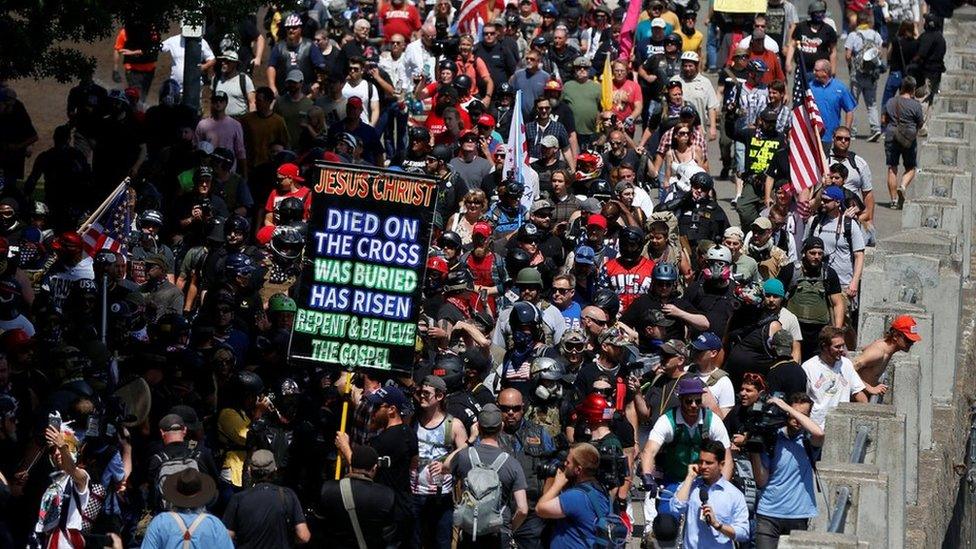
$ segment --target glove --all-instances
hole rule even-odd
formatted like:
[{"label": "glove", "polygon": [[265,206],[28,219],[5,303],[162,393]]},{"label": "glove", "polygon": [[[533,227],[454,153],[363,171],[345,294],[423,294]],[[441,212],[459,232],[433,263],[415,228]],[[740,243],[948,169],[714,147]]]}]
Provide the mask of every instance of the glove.
[{"label": "glove", "polygon": [[657,496],[658,489],[658,485],[652,473],[643,473],[641,476],[642,483],[642,487],[644,491],[649,493],[652,498]]},{"label": "glove", "polygon": [[115,83],[121,83],[122,81],[122,77],[120,71],[116,70],[112,70],[112,81]]}]

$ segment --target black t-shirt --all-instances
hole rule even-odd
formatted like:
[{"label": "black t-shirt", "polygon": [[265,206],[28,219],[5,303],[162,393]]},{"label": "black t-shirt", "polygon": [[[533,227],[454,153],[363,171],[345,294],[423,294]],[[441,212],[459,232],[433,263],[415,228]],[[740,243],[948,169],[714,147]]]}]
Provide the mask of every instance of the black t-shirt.
[{"label": "black t-shirt", "polygon": [[709,330],[720,337],[724,337],[730,319],[734,311],[736,298],[734,296],[733,287],[731,283],[723,288],[696,281],[688,287],[685,296],[698,310],[702,311],[709,321]]},{"label": "black t-shirt", "polygon": [[679,401],[677,391],[678,382],[688,374],[684,374],[676,379],[662,376],[654,380],[651,386],[644,395],[645,401],[649,408],[651,416],[649,424],[653,426],[654,423],[670,409],[679,406]]},{"label": "black t-shirt", "polygon": [[[411,498],[410,481],[410,472],[413,459],[418,456],[418,444],[415,431],[405,424],[401,424],[384,430],[371,439],[369,445],[375,449],[380,457],[381,463],[375,477],[376,482],[390,487],[396,492],[398,504],[409,504]],[[389,466],[384,465],[385,458],[389,458]]]},{"label": "black t-shirt", "polygon": [[301,505],[295,492],[289,488],[267,483],[259,483],[253,487],[232,496],[223,517],[223,521],[227,529],[235,533],[235,547],[249,549],[290,547],[295,525],[305,523],[305,518]]},{"label": "black t-shirt", "polygon": [[765,171],[765,175],[772,178],[774,182],[780,180],[790,178],[789,156],[789,152],[788,148],[781,148],[774,153],[770,162]]},{"label": "black t-shirt", "polygon": [[[635,329],[639,335],[639,349],[643,352],[652,352],[651,340],[646,336],[641,318],[648,310],[655,309],[660,310],[663,305],[659,296],[649,293],[638,297],[621,317],[621,322]],[[685,322],[679,319],[674,319],[675,323],[666,328],[666,339],[685,339],[687,326]],[[693,304],[683,297],[675,295],[667,302],[689,314],[699,314],[700,312]]]},{"label": "black t-shirt", "polygon": [[777,361],[771,366],[766,378],[767,387],[770,394],[778,392],[783,394],[785,399],[796,392],[806,392],[807,388],[807,376],[805,372],[799,364],[792,360]]},{"label": "black t-shirt", "polygon": [[836,44],[838,36],[835,30],[829,24],[821,23],[818,30],[813,29],[809,21],[804,21],[796,25],[792,35],[793,39],[798,41],[797,55],[802,55],[804,67],[807,72],[812,72],[816,61],[821,60],[829,60],[831,50]]}]

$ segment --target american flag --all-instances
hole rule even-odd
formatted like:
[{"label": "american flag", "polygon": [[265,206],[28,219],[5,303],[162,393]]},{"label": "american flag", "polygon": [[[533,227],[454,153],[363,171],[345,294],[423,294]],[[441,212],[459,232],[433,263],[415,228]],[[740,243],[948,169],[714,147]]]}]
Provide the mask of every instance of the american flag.
[{"label": "american flag", "polygon": [[100,250],[107,248],[126,256],[127,238],[130,230],[131,218],[126,204],[129,182],[127,178],[111,193],[88,221],[77,231],[81,234],[85,251],[92,256]]},{"label": "american flag", "polygon": [[825,171],[825,164],[820,137],[824,130],[823,120],[807,81],[807,76],[802,63],[798,63],[794,77],[793,100],[793,108],[791,112],[791,124],[789,132],[789,162],[793,186],[797,192],[812,188],[819,184]]},{"label": "american flag", "polygon": [[451,30],[453,35],[468,34],[473,36],[477,39],[481,36],[481,32],[484,25],[488,18],[488,12],[489,4],[488,0],[464,0],[461,5]]}]

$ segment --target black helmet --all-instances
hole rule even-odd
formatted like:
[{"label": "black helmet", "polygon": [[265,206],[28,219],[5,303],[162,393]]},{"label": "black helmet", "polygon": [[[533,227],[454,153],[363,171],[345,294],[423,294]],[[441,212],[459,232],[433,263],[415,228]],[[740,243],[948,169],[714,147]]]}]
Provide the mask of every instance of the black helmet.
[{"label": "black helmet", "polygon": [[440,144],[435,146],[434,146],[430,154],[430,155],[438,160],[443,162],[446,164],[450,162],[454,155],[452,147],[448,145]]},{"label": "black helmet", "polygon": [[538,328],[542,322],[542,314],[537,306],[526,301],[519,301],[514,304],[511,311],[509,319],[509,324],[512,330],[515,331],[523,327]]},{"label": "black helmet", "polygon": [[244,370],[235,373],[231,381],[240,396],[256,396],[262,393],[264,389],[264,385],[262,379],[256,374],[250,371]]},{"label": "black helmet", "polygon": [[139,227],[141,228],[147,225],[155,225],[161,227],[163,224],[163,214],[157,210],[150,209],[142,212],[139,216],[137,222]]},{"label": "black helmet", "polygon": [[452,85],[462,98],[469,95],[472,85],[472,80],[467,74],[460,74],[452,80]]},{"label": "black helmet", "polygon": [[521,269],[528,267],[532,257],[530,254],[520,247],[516,247],[509,249],[505,259],[505,266],[508,273],[512,276],[516,275]]},{"label": "black helmet", "polygon": [[249,276],[256,268],[252,259],[247,255],[240,253],[234,253],[228,255],[225,261],[224,271],[227,278],[238,276]]},{"label": "black helmet", "polygon": [[508,95],[515,96],[515,91],[512,85],[507,82],[503,82],[494,90],[493,95],[494,96]]},{"label": "black helmet", "polygon": [[408,134],[410,142],[417,141],[421,141],[429,144],[431,136],[429,131],[425,127],[419,126],[414,126],[409,129]]},{"label": "black helmet", "polygon": [[612,322],[616,318],[620,308],[620,301],[619,297],[614,291],[606,288],[597,291],[592,300],[592,304],[605,311]]},{"label": "black helmet", "polygon": [[456,63],[452,60],[448,59],[443,59],[437,63],[437,68],[438,72],[445,70],[449,70],[456,75],[457,71],[457,67]]},{"label": "black helmet", "polygon": [[248,219],[243,216],[235,214],[229,217],[225,222],[224,229],[225,234],[234,232],[246,235],[250,233],[250,223]]},{"label": "black helmet", "polygon": [[547,46],[547,39],[543,36],[538,36],[531,41],[531,47],[542,48]]},{"label": "black helmet", "polygon": [[683,40],[681,36],[675,33],[671,33],[664,38],[664,43],[665,45],[669,44],[673,44],[677,46],[679,50],[683,47]]},{"label": "black helmet", "polygon": [[180,337],[189,333],[191,326],[189,322],[183,316],[176,313],[168,313],[161,316],[155,323],[150,325],[151,330],[155,338],[160,341],[166,343],[171,343],[177,341]]},{"label": "black helmet", "polygon": [[304,214],[304,204],[302,200],[296,197],[287,197],[282,200],[276,205],[274,213],[276,224],[281,225],[289,225],[301,221]]},{"label": "black helmet", "polygon": [[453,231],[448,231],[443,233],[437,241],[438,246],[442,248],[449,247],[449,248],[460,249],[463,245],[462,239],[460,235]]},{"label": "black helmet", "polygon": [[305,244],[305,238],[297,228],[292,226],[283,225],[275,228],[270,244],[270,248],[275,255],[287,260],[293,260],[300,256]]},{"label": "black helmet", "polygon": [[691,187],[698,187],[704,190],[709,191],[714,188],[714,180],[708,173],[703,171],[693,174],[689,180]]},{"label": "black helmet", "polygon": [[468,268],[462,267],[450,271],[446,277],[443,288],[443,292],[452,292],[468,290],[472,290],[474,282],[473,276]]},{"label": "black helmet", "polygon": [[608,181],[604,179],[595,179],[590,182],[590,194],[591,196],[599,199],[608,200],[613,196],[613,192]]},{"label": "black helmet", "polygon": [[635,259],[639,256],[645,241],[645,236],[643,230],[637,227],[629,226],[620,230],[618,234],[620,255],[625,258],[630,259]]},{"label": "black helmet", "polygon": [[460,356],[454,355],[440,355],[437,358],[431,374],[439,377],[444,380],[448,393],[456,392],[461,389],[464,377],[464,363]]}]

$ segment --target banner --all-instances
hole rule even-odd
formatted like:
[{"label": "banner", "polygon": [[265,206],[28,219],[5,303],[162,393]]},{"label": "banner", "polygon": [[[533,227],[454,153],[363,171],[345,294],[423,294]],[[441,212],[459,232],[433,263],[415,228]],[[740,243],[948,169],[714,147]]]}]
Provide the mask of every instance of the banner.
[{"label": "banner", "polygon": [[385,370],[411,371],[424,276],[438,189],[436,180],[424,176],[374,168],[319,162],[314,176],[308,182],[312,189],[312,208],[305,254],[307,264],[303,271],[289,353],[291,360],[336,366],[344,369],[369,368]]},{"label": "banner", "polygon": [[758,13],[765,13],[767,8],[767,0],[715,0],[713,9],[718,12],[735,13],[747,13],[751,14]]}]

